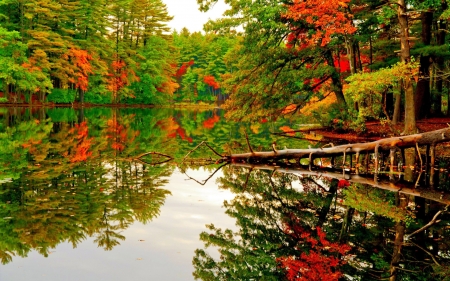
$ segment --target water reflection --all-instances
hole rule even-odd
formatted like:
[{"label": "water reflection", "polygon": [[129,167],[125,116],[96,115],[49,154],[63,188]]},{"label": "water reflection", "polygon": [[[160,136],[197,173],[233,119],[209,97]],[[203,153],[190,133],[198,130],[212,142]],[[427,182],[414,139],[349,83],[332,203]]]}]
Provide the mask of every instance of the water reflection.
[{"label": "water reflection", "polygon": [[[342,280],[445,280],[450,274],[450,250],[449,245],[450,217],[447,209],[449,196],[445,191],[447,179],[442,180],[437,186],[438,190],[422,189],[415,188],[415,183],[400,182],[396,184],[380,177],[375,180],[361,176],[352,176],[330,171],[321,172],[295,168],[290,164],[280,167],[257,165],[235,164],[224,168],[224,175],[219,181],[220,187],[235,192],[235,198],[225,203],[227,214],[236,220],[239,231],[224,230],[211,224],[200,236],[206,247],[197,250],[193,261],[195,268],[194,277],[204,280],[258,280],[262,278],[266,280]],[[209,246],[216,246],[221,254],[219,259],[212,258],[208,253]]]},{"label": "water reflection", "polygon": [[[26,257],[34,249],[45,257],[61,242],[70,242],[74,248],[92,236],[97,245],[106,250],[111,250],[127,238],[121,233],[135,222],[148,223],[160,214],[160,209],[171,192],[165,187],[176,167],[176,162],[163,164],[154,152],[162,153],[179,159],[201,141],[207,140],[219,147],[226,147],[227,141],[232,141],[234,150],[239,150],[240,128],[248,125],[224,122],[222,111],[192,111],[96,108],[75,110],[68,108],[45,109],[5,108],[0,110],[0,238],[0,257],[3,264],[11,262],[14,256]],[[259,135],[269,136],[269,123],[259,127]],[[269,143],[269,138],[258,143]],[[141,161],[134,161],[138,155]],[[184,170],[194,165],[187,165]]]},{"label": "water reflection", "polygon": [[71,242],[74,248],[88,236],[94,238],[99,247],[110,250],[126,238],[119,233],[135,221],[145,223],[150,221],[159,214],[159,209],[170,192],[162,188],[173,168],[169,166],[157,167],[147,167],[141,164],[119,161],[110,162],[106,159],[95,159],[85,162],[73,162],[73,157],[66,158],[50,145],[46,151],[37,144],[36,153],[32,151],[25,156],[34,158],[28,165],[29,169],[15,178],[3,183],[0,194],[0,201],[2,205],[0,209],[0,225],[2,240],[1,255],[2,263],[10,262],[13,255],[26,256],[33,249],[45,256],[58,244],[65,241]]},{"label": "water reflection", "polygon": [[[220,228],[222,221],[210,221],[209,230],[201,234],[200,239],[208,246],[214,246],[220,250],[220,255],[209,254],[210,249],[198,248],[194,258],[194,277],[206,280],[252,279],[277,280],[324,280],[328,279],[375,280],[442,280],[449,275],[449,215],[445,206],[450,202],[447,163],[444,158],[432,175],[424,175],[418,180],[404,181],[380,172],[377,177],[362,174],[349,177],[348,172],[330,169],[310,170],[291,165],[250,166],[236,163],[222,167],[214,161],[215,155],[205,148],[192,151],[203,140],[220,152],[233,153],[247,151],[245,132],[252,132],[251,143],[255,150],[269,150],[275,140],[280,147],[300,148],[310,144],[303,140],[282,138],[271,133],[293,126],[288,121],[247,124],[225,122],[222,111],[190,111],[129,109],[115,110],[99,108],[78,111],[67,109],[44,110],[6,109],[0,111],[0,254],[3,263],[11,262],[14,256],[26,257],[33,249],[46,257],[58,243],[69,242],[74,247],[89,239],[105,250],[117,249],[126,238],[124,233],[136,223],[153,223],[172,190],[167,184],[179,172],[186,172],[179,184],[190,178],[203,185],[215,171],[221,169],[214,175],[220,188],[235,193],[224,205],[227,214],[236,221],[238,229],[226,230]],[[155,152],[174,157],[174,161],[163,163],[153,153],[143,157],[144,162],[134,161],[138,155]],[[425,187],[433,178],[434,189]],[[194,231],[201,232],[199,224],[193,224]],[[190,151],[189,161],[181,161]],[[186,190],[184,196],[189,196],[192,190]]]}]

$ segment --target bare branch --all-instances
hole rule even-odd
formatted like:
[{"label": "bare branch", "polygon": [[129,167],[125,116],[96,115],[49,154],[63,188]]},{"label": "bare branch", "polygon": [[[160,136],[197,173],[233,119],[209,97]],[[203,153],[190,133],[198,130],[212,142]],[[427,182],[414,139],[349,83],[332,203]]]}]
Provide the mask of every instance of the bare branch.
[{"label": "bare branch", "polygon": [[446,212],[449,205],[447,205],[444,209],[437,212],[434,216],[431,221],[421,228],[406,236],[405,238],[408,239],[412,236],[425,230],[432,226],[434,224],[439,222],[441,220],[437,221],[438,216],[442,213],[445,212]]},{"label": "bare branch", "polygon": [[208,147],[213,153],[221,157],[222,159],[224,156],[215,151],[211,146],[209,146],[207,142],[203,141],[199,144],[193,149],[186,154],[183,159],[182,162],[184,162],[187,157],[193,152],[199,148],[200,146],[204,145]]},{"label": "bare branch", "polygon": [[203,180],[203,183],[189,176],[186,172],[187,171],[182,170],[183,173],[191,180],[193,180],[201,185],[205,185],[208,181],[210,179],[223,167],[229,164],[226,163],[222,165],[217,168],[207,179]]}]

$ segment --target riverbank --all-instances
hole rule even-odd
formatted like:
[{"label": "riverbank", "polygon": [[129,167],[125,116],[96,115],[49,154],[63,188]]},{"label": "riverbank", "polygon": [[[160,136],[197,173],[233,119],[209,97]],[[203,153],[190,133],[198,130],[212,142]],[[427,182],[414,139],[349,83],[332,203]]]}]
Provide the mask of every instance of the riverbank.
[{"label": "riverbank", "polygon": [[[396,125],[393,125],[388,122],[372,121],[366,123],[366,131],[361,134],[357,134],[351,131],[342,131],[322,128],[320,129],[314,129],[310,131],[313,132],[317,135],[320,135],[327,139],[332,140],[334,139],[345,140],[349,142],[361,142],[378,140],[384,138],[396,136],[399,136],[403,130],[404,124],[400,123]],[[419,133],[427,132],[446,128],[450,126],[450,117],[444,117],[440,118],[430,118],[416,121]]]},{"label": "riverbank", "polygon": [[104,104],[82,103],[75,102],[73,103],[35,103],[31,104],[27,103],[0,103],[0,107],[18,107],[47,108],[73,108],[77,109],[82,108],[105,107],[118,108],[178,108],[201,109],[211,109],[220,108],[220,106],[215,104],[210,104],[201,102],[196,104],[188,103],[172,103],[165,105],[143,104]]}]

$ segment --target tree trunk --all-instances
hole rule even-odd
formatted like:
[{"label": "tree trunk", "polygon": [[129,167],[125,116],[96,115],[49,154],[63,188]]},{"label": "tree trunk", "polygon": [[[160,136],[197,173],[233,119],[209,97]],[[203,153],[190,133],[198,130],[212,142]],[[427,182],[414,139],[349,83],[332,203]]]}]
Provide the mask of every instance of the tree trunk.
[{"label": "tree trunk", "polygon": [[[415,133],[417,131],[416,122],[413,85],[410,77],[406,77],[404,81],[405,97],[405,116],[404,129],[403,134],[407,135]],[[409,63],[410,61],[409,29],[408,23],[407,12],[407,8],[405,0],[398,0],[398,6],[397,13],[400,27],[401,57],[402,62]]]},{"label": "tree trunk", "polygon": [[[417,85],[416,93],[415,98],[415,113],[417,119],[422,119],[429,116],[431,109],[430,79],[430,56],[426,55],[421,55],[420,59],[419,78]],[[430,45],[431,41],[431,31],[433,16],[432,12],[427,11],[421,13],[422,27],[422,43],[426,46]]]},{"label": "tree trunk", "polygon": [[350,66],[351,74],[355,74],[357,72],[356,57],[355,45],[352,39],[347,38],[346,42],[347,48],[347,55],[349,62]]},{"label": "tree trunk", "polygon": [[9,103],[9,84],[5,82],[7,81],[3,81],[4,87],[4,99],[5,97],[8,101]]},{"label": "tree trunk", "polygon": [[[333,90],[336,96],[339,105],[346,107],[346,102],[344,97],[342,84],[340,79],[340,75],[337,71],[335,69],[331,75],[333,87]],[[334,66],[334,63],[332,55],[331,50],[327,49],[325,52],[325,58],[329,66]]]},{"label": "tree trunk", "polygon": [[[437,72],[436,85],[436,89],[437,93],[433,100],[434,115],[438,116],[443,116],[442,106],[443,84],[444,80],[442,76],[445,66],[444,64],[445,62],[444,58],[439,56],[434,58],[437,63],[438,68]],[[446,21],[440,20],[437,24],[438,29],[437,32],[437,45],[441,46],[445,44],[446,32],[447,25]],[[446,6],[446,2],[444,2]]]},{"label": "tree trunk", "polygon": [[348,207],[347,207],[341,228],[340,234],[339,237],[339,242],[342,243],[346,243],[346,239],[348,235],[348,231],[352,221],[355,210],[354,208]]},{"label": "tree trunk", "polygon": [[401,83],[400,88],[400,92],[399,94],[395,94],[395,100],[393,117],[392,119],[393,125],[397,125],[400,121],[401,113],[401,104],[403,88],[403,86]]},{"label": "tree trunk", "polygon": [[449,89],[450,85],[449,81],[446,82],[447,90],[447,117],[450,117],[450,91]]},{"label": "tree trunk", "polygon": [[84,92],[83,90],[79,90],[79,100],[80,104],[84,104]]}]

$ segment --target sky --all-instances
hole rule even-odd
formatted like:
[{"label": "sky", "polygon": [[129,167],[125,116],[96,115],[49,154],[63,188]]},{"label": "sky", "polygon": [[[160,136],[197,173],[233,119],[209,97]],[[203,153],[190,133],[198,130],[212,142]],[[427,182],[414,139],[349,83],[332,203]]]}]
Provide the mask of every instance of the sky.
[{"label": "sky", "polygon": [[173,16],[174,18],[170,23],[169,21],[168,26],[179,31],[184,27],[188,28],[190,32],[203,31],[203,25],[210,19],[215,19],[221,17],[223,13],[227,8],[227,6],[223,0],[219,0],[217,4],[209,11],[205,13],[198,10],[197,0],[162,0],[167,6],[169,15]]}]

